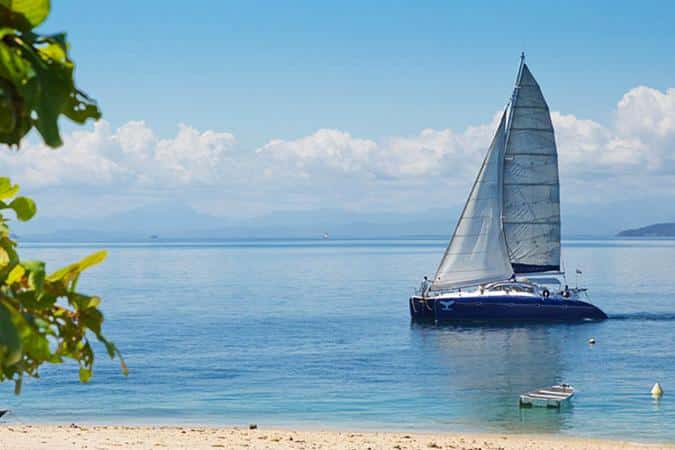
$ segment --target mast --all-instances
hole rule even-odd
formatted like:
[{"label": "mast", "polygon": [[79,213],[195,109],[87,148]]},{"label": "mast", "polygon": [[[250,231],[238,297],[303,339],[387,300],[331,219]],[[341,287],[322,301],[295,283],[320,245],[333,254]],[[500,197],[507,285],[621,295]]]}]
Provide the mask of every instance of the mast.
[{"label": "mast", "polygon": [[[508,115],[504,148],[506,149],[509,143],[512,125],[513,115],[513,111],[517,96],[523,69],[525,62],[525,52],[521,50],[520,62],[510,101],[508,107]],[[499,171],[499,187],[500,202],[502,206],[500,225],[501,227],[502,235],[508,254],[510,254],[509,247],[504,230],[504,211],[503,207],[504,203],[504,187],[503,183],[504,173],[504,164],[505,152],[499,162],[500,166]]]},{"label": "mast", "polygon": [[[506,137],[504,140],[504,150],[508,147],[511,136],[511,127],[513,120],[513,105],[515,105],[518,97],[518,90],[520,87],[520,78],[523,73],[523,67],[525,64],[525,51],[520,51],[520,64],[518,67],[518,71],[511,95],[511,100],[508,105],[509,116],[506,125]],[[507,253],[511,254],[504,230],[504,159],[506,156],[506,151],[504,151],[504,155],[499,159],[499,196],[502,205],[500,225],[502,232],[502,236]]]},{"label": "mast", "polygon": [[520,85],[523,68],[525,64],[525,53],[526,52],[522,51],[520,57],[520,62],[510,102],[509,103],[509,108],[507,125],[506,132],[506,139],[505,144],[508,145],[510,136],[511,126],[512,128],[513,111],[514,105],[516,101]]}]

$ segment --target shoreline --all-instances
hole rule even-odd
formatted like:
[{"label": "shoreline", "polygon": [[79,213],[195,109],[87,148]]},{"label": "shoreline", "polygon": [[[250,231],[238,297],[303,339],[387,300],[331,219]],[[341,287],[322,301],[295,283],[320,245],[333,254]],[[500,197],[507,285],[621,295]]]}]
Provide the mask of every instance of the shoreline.
[{"label": "shoreline", "polygon": [[70,449],[77,448],[98,449],[117,448],[140,449],[156,449],[160,448],[179,449],[235,448],[248,449],[384,449],[407,450],[430,449],[476,450],[555,449],[569,450],[586,449],[608,450],[613,449],[675,449],[675,442],[646,442],[580,437],[560,434],[440,432],[386,431],[358,431],[323,429],[258,428],[194,426],[144,425],[140,426],[77,424],[64,425],[4,423],[0,425],[0,448],[5,449]]}]

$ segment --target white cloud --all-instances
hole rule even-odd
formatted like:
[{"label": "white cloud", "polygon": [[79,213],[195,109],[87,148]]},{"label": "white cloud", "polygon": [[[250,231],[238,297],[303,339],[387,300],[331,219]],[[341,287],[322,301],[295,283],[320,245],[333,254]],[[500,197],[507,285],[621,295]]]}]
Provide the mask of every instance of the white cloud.
[{"label": "white cloud", "polygon": [[[367,169],[370,165],[370,158],[372,153],[377,147],[376,143],[370,140],[353,138],[349,133],[338,130],[328,129],[320,129],[312,135],[292,141],[272,140],[256,151],[260,155],[270,155],[273,160],[285,164],[287,170],[301,176],[307,177],[310,172],[325,168],[347,173],[359,172]],[[268,171],[268,176],[274,173]]]},{"label": "white cloud", "polygon": [[352,137],[348,132],[332,129],[321,129],[311,135],[294,140],[272,140],[256,151],[259,157],[268,167],[267,175],[296,175],[304,177],[321,176],[332,173],[350,175],[375,179],[404,181],[417,178],[442,175],[452,173],[455,178],[463,178],[476,171],[494,131],[500,115],[496,115],[491,124],[468,128],[460,134],[450,129],[439,130],[424,129],[414,136],[386,138],[380,141]]},{"label": "white cloud", "polygon": [[[346,132],[338,130],[320,130],[311,135],[294,140],[272,140],[257,151],[265,159],[284,162],[287,168],[298,168],[298,174],[323,176],[331,172],[407,180],[418,177],[442,177],[450,175],[462,178],[473,177],[494,133],[499,116],[497,113],[490,124],[467,128],[463,131],[423,129],[417,136],[393,137],[376,142],[372,140],[355,138]],[[560,157],[561,171],[564,177],[586,179],[597,175],[617,177],[625,175],[671,173],[675,170],[673,154],[675,149],[675,88],[663,92],[645,87],[636,87],[625,94],[617,104],[615,124],[605,126],[592,120],[578,118],[571,114],[552,113]]]},{"label": "white cloud", "polygon": [[[424,129],[410,136],[394,136],[377,139],[353,136],[345,130],[320,129],[309,135],[295,139],[272,139],[257,149],[235,149],[235,137],[228,132],[200,131],[188,125],[180,125],[174,138],[161,138],[142,121],[129,122],[114,130],[103,120],[87,130],[78,130],[64,135],[64,148],[52,151],[40,144],[29,143],[18,152],[0,152],[0,163],[14,179],[29,188],[95,186],[108,193],[124,193],[125,189],[140,189],[157,197],[176,186],[187,192],[193,188],[213,187],[213,202],[228,212],[227,202],[238,202],[240,208],[256,205],[257,210],[315,206],[396,209],[403,207],[425,209],[432,203],[437,205],[463,202],[499,121],[500,111],[488,123],[461,130]],[[674,187],[675,157],[675,89],[661,91],[641,86],[628,91],[616,105],[613,122],[608,125],[558,112],[551,113],[558,143],[561,174],[566,201],[609,201],[624,195],[643,195],[650,189],[666,193]]]},{"label": "white cloud", "polygon": [[70,185],[109,184],[121,179],[125,179],[129,176],[128,169],[106,155],[111,152],[114,145],[110,139],[111,133],[108,123],[102,121],[95,124],[93,129],[88,131],[78,130],[64,136],[65,148],[57,150],[50,149],[42,144],[24,143],[21,149],[15,152],[0,152],[0,161],[12,178],[31,188],[39,188],[51,186]]},{"label": "white cloud", "polygon": [[675,135],[675,88],[670,88],[664,92],[644,86],[639,86],[628,91],[618,103],[617,112],[617,128],[626,134],[635,135],[656,139],[671,138]]},{"label": "white cloud", "polygon": [[124,183],[128,186],[164,187],[172,184],[187,185],[211,184],[220,180],[229,149],[235,144],[233,134],[210,131],[200,132],[192,127],[181,124],[175,137],[161,140],[141,121],[129,122],[114,131],[106,121],[99,121],[89,130],[78,130],[65,135],[63,147],[57,150],[47,148],[44,144],[27,142],[18,152],[0,152],[0,161],[16,179],[31,188],[63,186],[101,186]]},{"label": "white cloud", "polygon": [[183,183],[213,183],[220,179],[222,169],[228,149],[233,145],[235,140],[233,135],[229,133],[216,132],[209,130],[202,133],[187,125],[181,124],[176,138],[157,140],[154,152],[154,158],[160,168],[160,173],[167,175],[169,179],[176,179]]}]

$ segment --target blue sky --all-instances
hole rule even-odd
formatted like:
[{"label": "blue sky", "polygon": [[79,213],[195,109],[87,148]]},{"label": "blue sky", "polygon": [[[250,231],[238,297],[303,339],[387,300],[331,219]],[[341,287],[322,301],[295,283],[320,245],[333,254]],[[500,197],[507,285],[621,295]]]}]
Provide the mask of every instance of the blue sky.
[{"label": "blue sky", "polygon": [[121,1],[106,3],[72,0],[56,3],[44,30],[68,30],[81,84],[100,100],[108,120],[115,126],[132,119],[142,119],[161,132],[171,133],[178,122],[190,122],[203,128],[231,130],[244,142],[259,145],[273,137],[292,138],[328,126],[370,136],[413,133],[422,128],[459,128],[484,121],[507,100],[514,78],[520,51],[524,49],[553,109],[573,112],[606,123],[613,104],[629,89],[641,83],[659,89],[670,87],[675,69],[675,32],[672,25],[675,9],[673,2],[540,2],[362,2],[311,2]]},{"label": "blue sky", "polygon": [[[440,204],[461,205],[493,129],[494,116],[509,99],[521,49],[526,51],[528,62],[552,109],[562,117],[553,124],[570,127],[559,147],[571,154],[592,145],[598,174],[620,184],[590,200],[607,205],[627,197],[616,192],[631,192],[654,173],[663,178],[671,174],[666,148],[675,141],[675,132],[668,128],[655,145],[651,140],[658,123],[670,123],[672,102],[668,89],[675,86],[675,32],[672,24],[675,8],[671,2],[434,2],[298,2],[134,1],[98,2],[72,0],[54,3],[52,15],[41,29],[46,32],[67,30],[77,68],[77,83],[100,102],[108,130],[100,130],[102,142],[120,142],[119,127],[136,123],[134,143],[115,151],[102,144],[91,151],[107,160],[93,158],[90,165],[98,167],[88,177],[103,183],[74,182],[64,167],[51,168],[46,182],[17,162],[18,176],[31,193],[67,192],[69,209],[81,210],[91,197],[107,200],[97,214],[176,196],[198,208],[224,214],[247,209],[252,215],[282,209],[310,209],[322,206],[351,209],[407,210]],[[142,147],[171,148],[168,166],[181,171],[178,185],[166,174],[137,184],[142,162],[130,168],[109,153],[117,151],[130,158]],[[418,150],[429,161],[428,148],[446,162],[468,161],[454,181],[446,180],[450,172],[410,167],[409,153]],[[581,177],[562,174],[571,206],[587,204],[580,191],[588,187],[593,171]],[[660,106],[651,126],[626,131],[626,124],[655,102]],[[190,152],[190,139],[202,139],[206,150],[187,164],[179,152]],[[236,173],[203,163],[214,159],[213,147]],[[648,87],[624,108],[618,105],[637,86]],[[86,148],[81,136],[67,141],[66,147]],[[441,178],[450,196],[434,195]],[[668,199],[670,185],[658,189],[653,195]],[[74,165],[67,155],[56,157],[54,164]],[[443,141],[443,130],[447,130],[462,143]],[[179,124],[195,132],[181,141]],[[433,145],[425,141],[422,130],[434,130]],[[560,169],[590,162],[580,157]],[[643,158],[630,161],[631,144]],[[603,155],[618,146],[623,150],[608,159]],[[659,162],[648,152],[658,145]],[[267,175],[266,180],[251,180],[254,173]],[[46,207],[45,214],[58,214],[54,208]],[[391,152],[407,153],[388,160]],[[574,125],[562,119],[573,115]]]}]

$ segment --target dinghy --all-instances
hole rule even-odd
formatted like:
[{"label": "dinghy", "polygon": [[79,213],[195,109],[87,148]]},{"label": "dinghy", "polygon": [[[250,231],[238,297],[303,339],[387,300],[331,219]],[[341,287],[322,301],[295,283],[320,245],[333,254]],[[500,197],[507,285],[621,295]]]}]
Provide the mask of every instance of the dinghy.
[{"label": "dinghy", "polygon": [[540,320],[574,321],[607,319],[605,313],[586,300],[586,289],[567,287],[561,267],[561,232],[558,163],[556,143],[548,106],[537,82],[525,63],[523,53],[512,98],[503,113],[495,135],[484,159],[451,239],[434,277],[408,300],[412,319],[427,321]]},{"label": "dinghy", "polygon": [[575,389],[571,386],[567,384],[558,385],[529,392],[520,396],[519,403],[520,407],[539,407],[560,408],[568,402],[575,393]]}]

